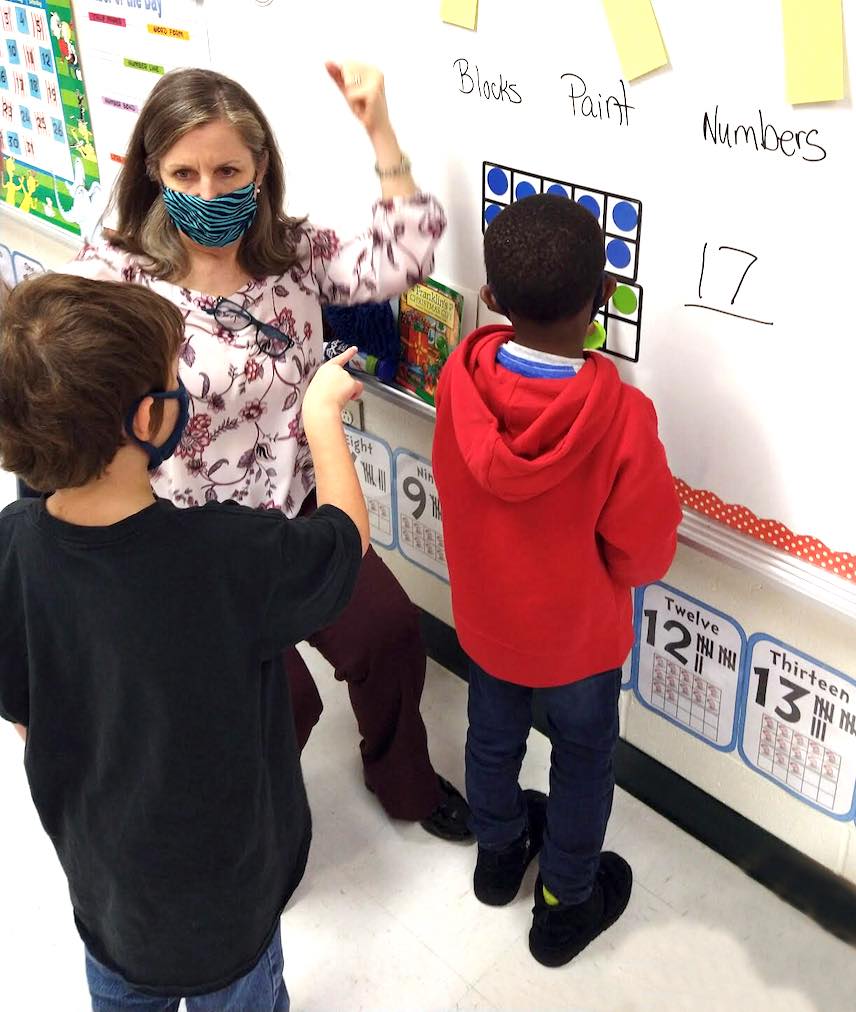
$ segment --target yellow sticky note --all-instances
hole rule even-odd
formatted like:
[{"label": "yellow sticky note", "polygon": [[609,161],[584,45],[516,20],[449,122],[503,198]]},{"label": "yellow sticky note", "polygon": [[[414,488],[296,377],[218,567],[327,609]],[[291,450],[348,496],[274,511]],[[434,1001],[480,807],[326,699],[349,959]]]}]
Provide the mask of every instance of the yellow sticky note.
[{"label": "yellow sticky note", "polygon": [[632,80],[667,64],[668,58],[651,0],[603,0],[604,6],[617,49],[625,78]]},{"label": "yellow sticky note", "polygon": [[478,0],[441,0],[441,18],[444,22],[472,30],[476,30],[478,7]]},{"label": "yellow sticky note", "polygon": [[792,104],[841,100],[845,94],[844,50],[842,0],[782,0],[786,73],[787,99]]}]

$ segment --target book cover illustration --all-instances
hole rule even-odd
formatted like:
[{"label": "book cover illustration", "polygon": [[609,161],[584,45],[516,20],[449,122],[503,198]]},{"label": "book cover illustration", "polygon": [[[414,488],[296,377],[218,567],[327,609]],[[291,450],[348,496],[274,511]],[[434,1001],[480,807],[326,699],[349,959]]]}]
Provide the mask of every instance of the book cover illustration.
[{"label": "book cover illustration", "polygon": [[398,385],[414,393],[432,406],[441,368],[460,340],[463,303],[463,295],[431,278],[401,294],[399,310],[399,324],[401,340],[401,356],[397,376]]}]

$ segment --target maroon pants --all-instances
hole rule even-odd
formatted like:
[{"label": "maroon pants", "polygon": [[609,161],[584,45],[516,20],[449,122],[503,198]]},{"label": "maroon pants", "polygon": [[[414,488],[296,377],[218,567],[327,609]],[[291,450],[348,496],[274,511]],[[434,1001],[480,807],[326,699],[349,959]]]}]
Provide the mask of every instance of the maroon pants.
[{"label": "maroon pants", "polygon": [[[335,624],[311,637],[309,641],[335,667],[335,679],[346,682],[362,739],[360,746],[366,782],[391,817],[417,821],[430,815],[441,802],[441,794],[428,752],[426,731],[419,709],[425,676],[426,656],[421,636],[417,611],[390,570],[370,546],[364,558],[353,597]],[[285,652],[285,666],[291,690],[299,748],[303,748],[324,707],[314,681],[298,651],[292,647]],[[314,502],[300,511],[305,514],[314,507]]]}]

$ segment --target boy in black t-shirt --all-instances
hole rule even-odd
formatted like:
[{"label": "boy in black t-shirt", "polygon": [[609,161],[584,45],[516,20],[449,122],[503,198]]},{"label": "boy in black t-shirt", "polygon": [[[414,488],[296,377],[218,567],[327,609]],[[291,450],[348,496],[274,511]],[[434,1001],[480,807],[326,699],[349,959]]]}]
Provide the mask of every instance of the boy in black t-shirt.
[{"label": "boy in black t-shirt", "polygon": [[288,1008],[278,927],[281,912],[304,872],[311,832],[287,686],[281,666],[282,650],[332,622],[348,601],[368,540],[368,518],[341,425],[341,409],[362,387],[341,368],[348,354],[322,366],[304,397],[303,418],[315,465],[319,508],[310,519],[294,519],[229,503],[180,510],[153,495],[147,471],[178,448],[190,401],[176,371],[184,324],[179,310],[144,287],[44,274],[15,288],[0,316],[0,463],[36,489],[57,491],[43,499],[18,501],[0,514],[0,716],[18,725],[26,741],[25,767],[36,808],[68,878],[76,923],[87,949],[87,971],[94,1009],[176,1009],[184,996],[190,1009],[280,1011]]}]

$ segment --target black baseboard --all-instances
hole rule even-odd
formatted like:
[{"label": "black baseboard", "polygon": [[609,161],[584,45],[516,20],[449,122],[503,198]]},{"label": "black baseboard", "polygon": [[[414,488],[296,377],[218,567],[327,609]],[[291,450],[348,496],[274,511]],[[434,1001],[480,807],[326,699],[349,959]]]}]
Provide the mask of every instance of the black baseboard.
[{"label": "black baseboard", "polygon": [[[619,786],[679,827],[739,867],[752,878],[844,941],[856,946],[856,887],[738,813],[631,744],[620,739],[616,753],[616,780]],[[428,654],[439,664],[466,680],[468,663],[453,628],[422,610],[422,629]],[[535,706],[535,727],[543,732],[544,726]]]}]

